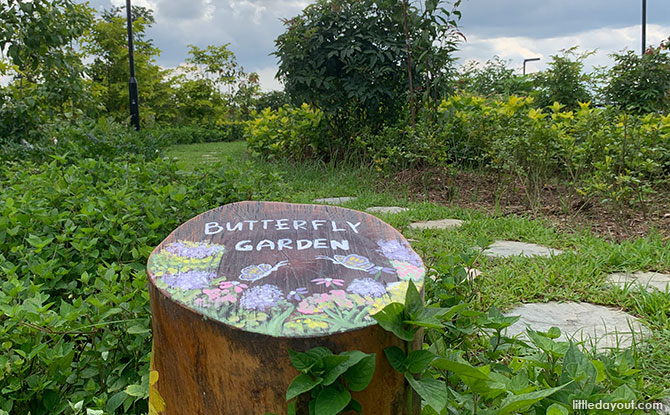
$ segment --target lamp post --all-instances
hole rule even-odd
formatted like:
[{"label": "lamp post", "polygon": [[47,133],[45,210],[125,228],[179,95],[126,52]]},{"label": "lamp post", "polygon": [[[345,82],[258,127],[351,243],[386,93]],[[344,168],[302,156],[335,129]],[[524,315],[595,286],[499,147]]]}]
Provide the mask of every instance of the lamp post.
[{"label": "lamp post", "polygon": [[536,58],[527,58],[523,60],[523,74],[525,77],[526,73],[526,63],[529,62],[534,61],[538,61],[541,59],[538,57]]},{"label": "lamp post", "polygon": [[641,35],[642,41],[642,45],[641,54],[644,54],[646,49],[646,14],[647,2],[646,0],[642,0],[642,37]]},{"label": "lamp post", "polygon": [[136,131],[140,130],[139,106],[138,97],[138,85],[135,77],[134,58],[133,38],[132,31],[132,17],[130,0],[126,0],[127,16],[128,45],[129,55],[130,78],[129,81],[129,98],[130,106],[131,124],[135,127]]}]

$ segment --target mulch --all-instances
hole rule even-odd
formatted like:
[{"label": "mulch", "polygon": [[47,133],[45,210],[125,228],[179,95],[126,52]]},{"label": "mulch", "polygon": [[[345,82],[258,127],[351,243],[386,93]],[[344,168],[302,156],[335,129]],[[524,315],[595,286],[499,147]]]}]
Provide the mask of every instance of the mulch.
[{"label": "mulch", "polygon": [[670,191],[660,191],[644,203],[640,203],[617,207],[611,203],[581,196],[570,187],[562,184],[545,184],[534,194],[519,180],[512,180],[501,176],[443,169],[414,169],[401,171],[381,181],[380,187],[397,187],[399,183],[410,189],[410,197],[414,200],[434,202],[464,208],[479,209],[496,216],[506,216],[515,215],[548,220],[560,231],[574,232],[587,229],[604,238],[619,241],[647,236],[654,229],[666,240],[670,240]]}]

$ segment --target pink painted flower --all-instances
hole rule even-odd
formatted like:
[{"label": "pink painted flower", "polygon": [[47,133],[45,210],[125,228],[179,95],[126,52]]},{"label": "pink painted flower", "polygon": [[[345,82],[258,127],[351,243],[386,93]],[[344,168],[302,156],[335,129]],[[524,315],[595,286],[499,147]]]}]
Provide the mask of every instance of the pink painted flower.
[{"label": "pink painted flower", "polygon": [[217,298],[214,303],[218,306],[219,305],[225,303],[233,303],[237,301],[236,297],[231,294],[227,294],[227,295]]},{"label": "pink painted flower", "polygon": [[407,262],[392,261],[392,263],[395,267],[397,272],[398,277],[402,280],[406,280],[411,279],[415,281],[421,281],[423,277],[424,269],[411,264]]},{"label": "pink painted flower", "polygon": [[245,284],[241,283],[238,281],[222,281],[219,287],[222,289],[230,289],[232,288],[235,292],[236,293],[240,293],[245,289],[249,287]]},{"label": "pink painted flower", "polygon": [[196,298],[194,302],[196,306],[204,306],[205,303],[205,299],[203,298]]},{"label": "pink painted flower", "polygon": [[342,286],[344,284],[344,280],[340,279],[324,278],[317,278],[310,281],[315,283],[318,285],[325,285],[325,287],[329,287],[332,285],[338,286]]},{"label": "pink painted flower", "polygon": [[204,289],[203,292],[204,293],[208,296],[209,300],[209,301],[213,301],[220,297],[221,293],[221,290],[219,289]]}]

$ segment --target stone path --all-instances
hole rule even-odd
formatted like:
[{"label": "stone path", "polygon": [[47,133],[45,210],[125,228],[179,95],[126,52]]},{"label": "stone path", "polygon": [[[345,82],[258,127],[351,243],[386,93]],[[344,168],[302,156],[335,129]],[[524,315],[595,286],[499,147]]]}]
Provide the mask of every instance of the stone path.
[{"label": "stone path", "polygon": [[650,288],[665,292],[670,292],[670,274],[665,274],[654,272],[637,272],[633,273],[615,273],[608,276],[610,282],[623,288],[627,286],[640,286],[644,289]]},{"label": "stone path", "polygon": [[496,241],[486,249],[483,254],[492,257],[528,256],[526,257],[537,256],[548,257],[561,254],[563,251],[534,244],[526,243],[515,241]]},{"label": "stone path", "polygon": [[547,303],[534,303],[524,304],[505,313],[506,316],[520,315],[521,317],[519,321],[506,329],[508,337],[521,334],[524,338],[527,325],[535,330],[545,332],[554,326],[559,327],[562,333],[559,340],[566,341],[570,338],[576,341],[585,340],[585,347],[595,344],[597,350],[602,351],[608,348],[616,347],[618,338],[619,347],[630,347],[632,341],[631,326],[635,334],[636,342],[640,340],[640,333],[648,334],[648,331],[638,319],[622,311],[612,308],[585,303],[565,302],[567,303],[549,302]]},{"label": "stone path", "polygon": [[346,203],[352,201],[353,201],[357,198],[355,197],[334,197],[330,198],[326,198],[314,199],[313,203],[322,204],[333,204],[333,205]]},{"label": "stone path", "polygon": [[409,209],[407,208],[394,206],[390,207],[385,207],[379,206],[377,207],[370,207],[366,209],[366,212],[371,213],[372,213],[395,214],[407,211],[409,211]]},{"label": "stone path", "polygon": [[463,220],[453,219],[443,219],[439,220],[435,220],[419,222],[411,223],[409,226],[410,229],[416,229],[420,230],[425,229],[451,229],[459,227],[463,224]]}]

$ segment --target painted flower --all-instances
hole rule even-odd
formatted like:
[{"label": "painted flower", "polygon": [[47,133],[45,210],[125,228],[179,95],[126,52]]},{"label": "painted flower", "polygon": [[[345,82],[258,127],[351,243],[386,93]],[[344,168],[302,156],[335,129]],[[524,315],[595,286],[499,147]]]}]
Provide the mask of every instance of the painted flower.
[{"label": "painted flower", "polygon": [[323,328],[327,328],[328,326],[327,322],[316,320],[312,320],[311,318],[307,318],[303,320],[304,325],[306,323],[308,327],[312,329]]},{"label": "painted flower", "polygon": [[411,279],[415,282],[422,282],[425,273],[425,269],[421,267],[416,266],[408,262],[391,261],[393,265],[396,269],[398,277],[402,280],[406,280]]},{"label": "painted flower", "polygon": [[300,301],[305,297],[303,296],[309,292],[306,288],[296,288],[295,290],[291,290],[287,295],[287,299],[292,299],[296,301]]},{"label": "painted flower", "polygon": [[310,280],[318,285],[325,285],[325,287],[329,287],[332,285],[338,286],[342,286],[344,284],[344,280],[340,279],[326,278],[317,278],[317,279]]},{"label": "painted flower", "polygon": [[241,283],[238,281],[222,281],[219,287],[222,289],[233,289],[235,293],[240,293],[245,289],[249,287],[245,284]]},{"label": "painted flower", "polygon": [[363,297],[374,297],[372,298],[380,297],[386,294],[386,289],[383,284],[371,278],[365,278],[361,279],[356,279],[351,282],[346,291],[357,294]]},{"label": "painted flower", "polygon": [[420,257],[408,246],[396,240],[391,240],[387,241],[383,240],[378,240],[377,243],[379,247],[378,251],[388,259],[408,262],[413,265],[419,267],[423,265]]},{"label": "painted flower", "polygon": [[163,249],[171,254],[183,257],[198,259],[206,258],[224,252],[224,246],[220,245],[210,244],[205,242],[178,241],[169,244]]},{"label": "painted flower", "polygon": [[184,290],[201,289],[207,287],[214,278],[216,278],[216,273],[207,271],[192,270],[190,271],[173,274],[166,274],[162,276],[162,280],[171,288],[179,288]]},{"label": "painted flower", "polygon": [[276,306],[280,301],[284,299],[284,294],[277,286],[270,284],[252,287],[244,292],[240,300],[240,307],[246,310],[251,310],[264,311],[268,308]]}]

